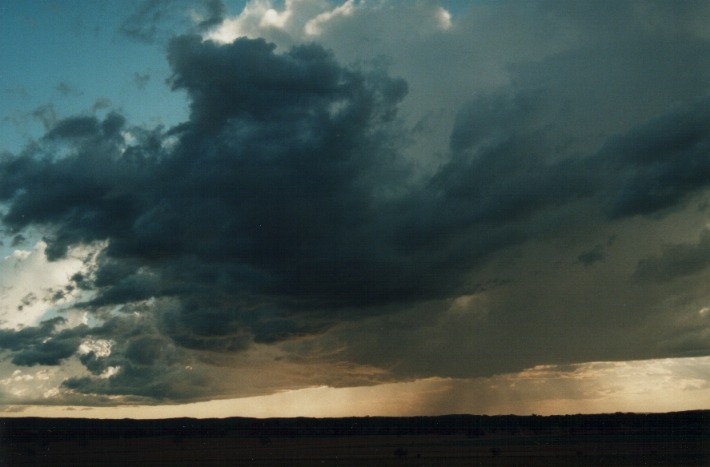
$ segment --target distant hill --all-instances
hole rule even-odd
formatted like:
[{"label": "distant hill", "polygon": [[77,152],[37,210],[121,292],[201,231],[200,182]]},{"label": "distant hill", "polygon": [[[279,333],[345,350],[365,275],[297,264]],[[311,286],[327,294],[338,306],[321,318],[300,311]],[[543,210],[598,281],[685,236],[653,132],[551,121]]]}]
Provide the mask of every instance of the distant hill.
[{"label": "distant hill", "polygon": [[503,432],[511,434],[559,431],[569,434],[634,432],[638,433],[683,435],[710,435],[710,410],[666,413],[627,413],[560,415],[556,416],[480,415],[459,415],[400,417],[292,418],[277,418],[259,419],[238,417],[217,419],[178,418],[149,420],[60,418],[0,418],[0,441],[4,443],[39,439],[50,440],[65,440],[83,437],[100,439],[166,436],[197,437],[230,436],[247,437],[296,437],[401,435],[448,435],[461,434],[473,437],[486,433]]}]

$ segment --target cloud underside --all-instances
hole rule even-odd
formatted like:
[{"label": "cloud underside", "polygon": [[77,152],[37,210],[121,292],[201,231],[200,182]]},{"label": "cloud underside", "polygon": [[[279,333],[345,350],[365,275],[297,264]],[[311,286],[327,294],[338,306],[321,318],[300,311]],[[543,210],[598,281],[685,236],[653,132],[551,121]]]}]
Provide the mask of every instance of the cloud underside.
[{"label": "cloud underside", "polygon": [[[498,374],[545,364],[710,354],[707,283],[710,252],[706,209],[710,172],[710,45],[679,10],[704,7],[689,2],[679,6],[673,28],[665,29],[663,5],[604,13],[596,6],[593,29],[579,3],[531,2],[523,30],[540,43],[535,55],[509,49],[509,63],[489,63],[466,27],[485,12],[494,26],[507,9],[477,11],[445,30],[438,26],[401,42],[402,50],[416,42],[424,57],[451,56],[457,103],[438,86],[428,101],[422,89],[433,81],[430,68],[408,76],[418,64],[391,56],[400,79],[382,60],[343,65],[337,33],[366,23],[375,13],[361,5],[321,19],[315,41],[281,48],[263,39],[239,38],[224,45],[187,34],[170,40],[167,57],[173,72],[170,85],[190,99],[190,119],[172,129],[135,127],[118,112],[64,118],[21,153],[0,158],[0,196],[3,227],[16,238],[33,229],[43,232],[47,259],[56,263],[84,247],[83,266],[53,299],[56,315],[30,326],[0,330],[0,346],[13,366],[55,366],[70,363],[84,372],[61,381],[63,390],[80,400],[83,394],[171,402],[248,394],[319,384],[340,386],[436,376],[462,378]],[[563,45],[546,43],[535,32],[548,27],[550,14],[558,20],[549,37],[576,37]],[[480,60],[467,71],[454,60],[461,42]],[[476,87],[477,71],[487,66],[504,74],[500,81]],[[63,315],[80,312],[90,316],[78,325]],[[210,25],[216,24],[224,13],[214,1]],[[409,16],[429,11],[422,5],[403,7]],[[108,353],[89,346],[85,342],[111,343]],[[428,151],[443,131],[445,144]],[[618,17],[625,18],[624,32],[613,26]]]}]

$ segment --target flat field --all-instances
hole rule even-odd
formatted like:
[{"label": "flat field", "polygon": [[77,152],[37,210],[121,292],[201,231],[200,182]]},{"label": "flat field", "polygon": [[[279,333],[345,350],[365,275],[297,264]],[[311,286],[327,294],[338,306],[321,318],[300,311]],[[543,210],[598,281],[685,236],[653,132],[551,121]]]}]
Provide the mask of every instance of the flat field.
[{"label": "flat field", "polygon": [[[277,465],[282,466],[628,466],[710,466],[710,430],[703,426],[706,416],[695,421],[700,424],[666,424],[660,427],[614,425],[586,427],[556,426],[550,423],[538,423],[532,429],[522,422],[508,429],[495,424],[484,427],[479,423],[473,428],[462,419],[448,425],[436,416],[416,423],[416,430],[408,430],[407,419],[389,419],[357,426],[357,419],[339,419],[342,423],[335,428],[327,421],[301,420],[261,421],[233,426],[221,424],[218,429],[195,422],[190,426],[166,421],[162,435],[153,429],[139,429],[140,421],[129,430],[122,426],[105,432],[82,429],[71,432],[66,426],[54,426],[48,431],[30,429],[13,431],[14,437],[5,433],[0,459],[0,465],[17,466],[91,466],[114,465],[167,466]],[[346,420],[353,427],[348,435]]]}]

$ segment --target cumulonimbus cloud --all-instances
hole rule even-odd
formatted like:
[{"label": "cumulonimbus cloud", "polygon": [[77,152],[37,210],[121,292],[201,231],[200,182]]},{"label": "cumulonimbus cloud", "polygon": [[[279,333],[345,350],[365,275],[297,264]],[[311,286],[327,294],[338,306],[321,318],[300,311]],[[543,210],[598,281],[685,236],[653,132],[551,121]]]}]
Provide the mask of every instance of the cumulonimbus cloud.
[{"label": "cumulonimbus cloud", "polygon": [[[174,72],[169,85],[190,97],[190,119],[175,127],[147,129],[132,125],[118,112],[57,120],[40,141],[0,160],[0,199],[6,206],[1,223],[16,235],[31,227],[45,232],[48,259],[59,260],[77,245],[105,245],[71,281],[71,288],[87,293],[70,306],[90,313],[94,324],[60,330],[57,317],[21,330],[4,330],[0,342],[16,365],[54,365],[77,357],[89,374],[66,380],[65,388],[80,393],[180,400],[226,395],[229,390],[211,383],[208,368],[224,365],[224,355],[243,358],[255,349],[273,348],[290,372],[300,364],[363,369],[389,369],[390,378],[487,375],[541,364],[675,355],[669,342],[699,333],[710,325],[700,319],[676,328],[646,328],[649,322],[668,323],[674,312],[656,303],[645,279],[680,273],[702,280],[707,260],[685,268],[672,268],[674,247],[653,256],[671,217],[695,227],[689,213],[700,205],[710,183],[708,74],[697,73],[669,84],[667,75],[678,65],[709,70],[710,43],[696,35],[672,35],[672,51],[667,30],[649,30],[634,38],[599,39],[581,28],[577,42],[540,58],[506,64],[509,79],[476,95],[464,94],[452,114],[448,143],[422,167],[416,141],[423,133],[399,112],[408,99],[408,77],[393,77],[383,61],[342,65],[335,53],[314,42],[282,49],[262,39],[240,38],[223,45],[189,34],[171,39],[166,56]],[[444,31],[428,32],[432,49],[466,41],[463,18]],[[532,8],[557,14],[566,29],[579,11],[549,1]],[[110,353],[79,352],[87,338],[113,342]],[[693,284],[673,292],[697,307],[705,298]],[[638,234],[639,221],[652,233],[636,252],[621,251]],[[366,12],[361,4],[338,22],[357,24]],[[338,37],[334,25],[323,24],[322,37]],[[633,26],[640,27],[637,12],[623,11]],[[611,18],[601,15],[598,22],[610,26]],[[297,381],[320,382],[301,375]],[[696,249],[705,248],[706,233]]]}]

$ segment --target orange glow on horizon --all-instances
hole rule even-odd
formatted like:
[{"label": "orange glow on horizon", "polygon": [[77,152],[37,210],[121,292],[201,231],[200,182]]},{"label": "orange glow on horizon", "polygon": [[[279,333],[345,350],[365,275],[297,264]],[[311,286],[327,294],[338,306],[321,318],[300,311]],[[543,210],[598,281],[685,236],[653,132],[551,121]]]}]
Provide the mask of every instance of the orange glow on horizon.
[{"label": "orange glow on horizon", "polygon": [[468,379],[432,378],[362,387],[333,388],[326,386],[284,391],[269,395],[169,405],[97,407],[37,406],[7,406],[0,412],[2,416],[81,417],[94,418],[171,418],[175,417],[218,418],[235,416],[260,418],[281,417],[409,416],[446,414],[450,413],[544,415],[559,414],[629,412],[664,412],[710,408],[710,357],[623,362],[594,362],[564,367],[540,366],[517,373]]}]

